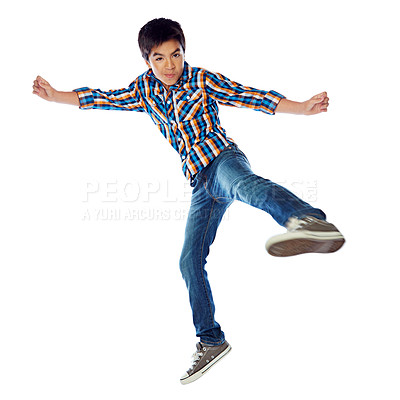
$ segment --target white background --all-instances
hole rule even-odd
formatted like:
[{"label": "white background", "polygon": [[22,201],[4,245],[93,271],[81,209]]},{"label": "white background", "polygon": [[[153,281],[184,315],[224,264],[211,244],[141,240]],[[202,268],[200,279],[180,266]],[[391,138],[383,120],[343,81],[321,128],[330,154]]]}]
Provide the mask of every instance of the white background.
[{"label": "white background", "polygon": [[[241,396],[257,399],[399,399],[399,347],[398,176],[398,57],[399,30],[394,1],[267,1],[229,2],[203,1],[191,4],[185,1],[52,1],[11,1],[2,7],[1,116],[0,169],[1,173],[0,396],[3,400],[52,399],[193,399]],[[138,30],[150,19],[164,16],[180,21],[187,40],[186,60],[192,65],[219,72],[240,83],[262,89],[275,89],[293,100],[302,101],[326,89],[330,98],[329,112],[313,117],[282,115],[271,116],[242,109],[221,108],[221,123],[247,155],[256,173],[283,184],[323,210],[345,235],[348,243],[333,255],[305,255],[281,260],[267,255],[263,244],[271,236],[285,231],[266,214],[243,204],[232,205],[212,247],[207,266],[216,305],[216,316],[234,350],[198,382],[182,387],[178,379],[189,366],[196,340],[187,293],[178,266],[188,203],[188,187],[180,168],[179,158],[145,114],[104,111],[82,111],[71,106],[48,103],[31,94],[32,82],[39,73],[58,90],[68,91],[83,86],[108,90],[125,87],[146,69],[137,45]],[[139,189],[136,201],[128,202],[126,187]],[[87,197],[87,189],[98,188]]]}]

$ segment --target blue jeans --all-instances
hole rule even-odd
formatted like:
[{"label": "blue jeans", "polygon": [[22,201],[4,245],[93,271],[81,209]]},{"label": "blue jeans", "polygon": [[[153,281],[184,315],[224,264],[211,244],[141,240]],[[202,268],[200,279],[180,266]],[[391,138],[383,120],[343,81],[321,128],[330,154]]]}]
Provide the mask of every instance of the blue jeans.
[{"label": "blue jeans", "polygon": [[265,211],[271,215],[283,227],[290,217],[295,217],[313,216],[320,219],[326,219],[325,214],[319,209],[314,208],[283,187],[268,180],[254,174],[244,153],[235,145],[230,145],[219,154],[210,164],[197,174],[192,183],[193,189],[191,203],[185,231],[185,238],[180,261],[180,269],[189,292],[189,297],[196,333],[202,343],[209,345],[220,345],[226,340],[220,326],[214,319],[215,308],[205,266],[210,247],[214,240],[217,229],[225,212],[235,199]]}]

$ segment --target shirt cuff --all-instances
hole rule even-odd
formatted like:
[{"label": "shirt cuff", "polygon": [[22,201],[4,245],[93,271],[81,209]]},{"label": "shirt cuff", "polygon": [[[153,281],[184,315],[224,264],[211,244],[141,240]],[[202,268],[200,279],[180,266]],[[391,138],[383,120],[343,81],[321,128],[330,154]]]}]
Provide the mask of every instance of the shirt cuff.
[{"label": "shirt cuff", "polygon": [[261,107],[261,111],[274,115],[275,114],[275,110],[281,99],[285,99],[286,97],[279,93],[275,91],[271,90],[272,91],[267,92],[264,97],[262,101]]},{"label": "shirt cuff", "polygon": [[94,108],[94,98],[91,89],[87,87],[84,87],[72,90],[78,94],[78,96],[80,104],[79,108],[82,109],[90,109]]}]

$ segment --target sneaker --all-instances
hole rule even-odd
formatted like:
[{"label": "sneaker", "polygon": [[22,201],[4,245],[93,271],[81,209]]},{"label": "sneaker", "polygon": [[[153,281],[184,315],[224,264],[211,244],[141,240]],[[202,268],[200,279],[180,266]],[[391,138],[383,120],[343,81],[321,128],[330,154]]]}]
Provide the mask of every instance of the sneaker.
[{"label": "sneaker", "polygon": [[291,217],[287,224],[287,233],[275,236],[268,240],[265,246],[268,253],[274,256],[283,257],[296,255],[306,253],[331,253],[340,249],[345,242],[344,237],[332,223],[309,216],[301,219]]},{"label": "sneaker", "polygon": [[222,345],[214,346],[210,346],[200,343],[200,342],[196,344],[196,351],[193,355],[192,365],[186,373],[179,379],[182,384],[187,384],[192,382],[198,379],[204,375],[208,370],[231,350],[231,347],[226,340]]}]

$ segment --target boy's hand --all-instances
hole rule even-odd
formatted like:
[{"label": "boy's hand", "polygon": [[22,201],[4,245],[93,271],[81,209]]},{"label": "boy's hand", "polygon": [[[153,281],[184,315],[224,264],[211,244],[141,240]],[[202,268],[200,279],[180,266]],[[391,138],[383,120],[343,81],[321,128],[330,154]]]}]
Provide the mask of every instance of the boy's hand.
[{"label": "boy's hand", "polygon": [[323,112],[327,112],[327,108],[329,105],[329,99],[327,96],[327,92],[323,92],[319,94],[314,96],[309,100],[303,103],[305,108],[304,111],[304,115],[314,115]]},{"label": "boy's hand", "polygon": [[53,101],[55,100],[55,96],[57,92],[48,82],[38,75],[35,81],[34,80],[33,89],[33,94],[37,95],[41,98],[48,101]]},{"label": "boy's hand", "polygon": [[33,94],[37,95],[41,98],[50,101],[58,103],[68,104],[78,106],[80,106],[79,98],[77,93],[73,91],[71,92],[63,92],[55,90],[48,82],[38,75],[34,82],[33,89]]}]

